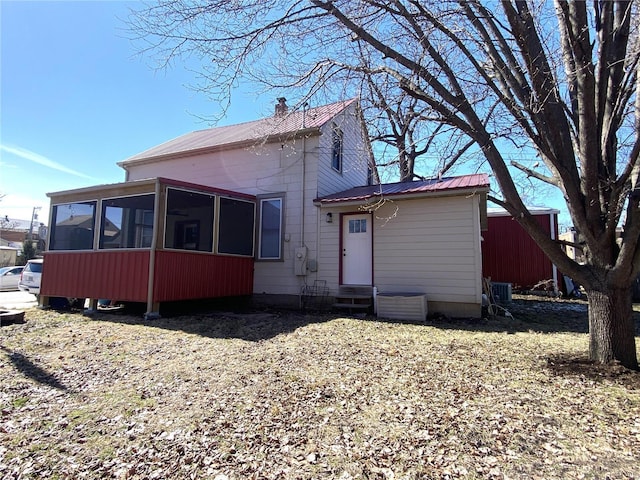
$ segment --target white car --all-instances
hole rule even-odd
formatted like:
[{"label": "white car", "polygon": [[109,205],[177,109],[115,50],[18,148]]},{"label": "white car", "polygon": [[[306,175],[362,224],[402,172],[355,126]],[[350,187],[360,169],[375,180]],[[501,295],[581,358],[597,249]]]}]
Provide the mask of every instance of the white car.
[{"label": "white car", "polygon": [[24,266],[11,266],[0,268],[0,291],[5,291],[18,290],[18,285]]},{"label": "white car", "polygon": [[40,287],[43,264],[43,259],[32,259],[27,262],[22,273],[18,286],[19,290],[30,293],[38,296],[40,292]]}]

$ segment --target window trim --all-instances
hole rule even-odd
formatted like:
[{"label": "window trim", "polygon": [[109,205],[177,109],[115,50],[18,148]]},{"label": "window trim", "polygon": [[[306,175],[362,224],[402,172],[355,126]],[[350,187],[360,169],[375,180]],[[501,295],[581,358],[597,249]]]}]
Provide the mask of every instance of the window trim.
[{"label": "window trim", "polygon": [[[256,260],[263,262],[279,262],[284,261],[284,224],[285,196],[284,192],[279,194],[267,195],[261,195],[257,197],[258,221],[256,231],[257,240],[256,243]],[[261,257],[262,247],[263,203],[269,201],[273,201],[277,199],[280,203],[279,241],[278,256],[276,257]]]},{"label": "window trim", "polygon": [[[331,166],[332,170],[338,173],[342,174],[343,169],[344,151],[344,132],[336,123],[332,123],[331,133]],[[336,162],[337,164],[337,169],[336,166]]]}]

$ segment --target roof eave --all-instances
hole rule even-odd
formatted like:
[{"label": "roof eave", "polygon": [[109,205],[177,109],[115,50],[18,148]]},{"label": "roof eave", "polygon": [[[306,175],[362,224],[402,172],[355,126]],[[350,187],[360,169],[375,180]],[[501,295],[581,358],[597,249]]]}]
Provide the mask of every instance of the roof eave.
[{"label": "roof eave", "polygon": [[128,159],[116,163],[117,165],[126,170],[128,166],[145,164],[174,159],[184,158],[192,156],[224,151],[234,150],[254,146],[262,142],[267,143],[275,143],[287,140],[300,138],[305,136],[320,135],[320,127],[312,127],[299,130],[286,134],[270,135],[256,139],[251,139],[204,147],[182,151],[144,157]]},{"label": "roof eave", "polygon": [[314,199],[314,205],[322,208],[352,206],[373,205],[383,198],[402,200],[416,199],[430,197],[437,197],[460,196],[488,193],[490,189],[488,185],[476,187],[466,188],[460,188],[448,190],[409,193],[383,194],[370,195],[365,197],[340,201],[341,200],[333,201],[322,201],[322,199]]},{"label": "roof eave", "polygon": [[59,197],[65,195],[70,195],[89,194],[103,191],[109,189],[115,189],[125,187],[130,187],[146,185],[151,186],[155,184],[158,180],[157,178],[150,178],[148,179],[144,179],[126,182],[120,182],[109,184],[102,184],[61,191],[49,192],[45,195],[50,198]]},{"label": "roof eave", "polygon": [[[527,207],[525,206],[531,215],[549,215],[553,214],[558,215],[561,213],[560,210],[551,207],[547,208],[539,207]],[[492,207],[488,209],[488,217],[503,217],[512,216],[507,210],[501,211],[491,211]]]}]

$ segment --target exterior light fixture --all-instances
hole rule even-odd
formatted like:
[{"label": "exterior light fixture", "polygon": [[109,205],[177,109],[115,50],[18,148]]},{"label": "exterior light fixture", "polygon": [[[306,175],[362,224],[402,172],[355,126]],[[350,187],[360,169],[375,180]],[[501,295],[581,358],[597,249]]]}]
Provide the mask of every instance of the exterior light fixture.
[{"label": "exterior light fixture", "polygon": [[330,212],[326,214],[326,222],[328,223],[332,223],[333,219],[332,213]]}]

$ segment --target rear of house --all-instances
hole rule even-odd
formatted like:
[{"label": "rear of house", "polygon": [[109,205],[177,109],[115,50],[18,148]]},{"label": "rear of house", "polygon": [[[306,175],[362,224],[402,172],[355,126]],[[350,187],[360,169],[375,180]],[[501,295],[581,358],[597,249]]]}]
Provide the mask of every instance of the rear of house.
[{"label": "rear of house", "polygon": [[317,256],[319,235],[320,213],[313,203],[317,196],[336,192],[358,185],[366,185],[370,180],[373,161],[367,136],[356,99],[313,108],[279,114],[258,121],[194,132],[148,150],[118,164],[126,171],[126,180],[131,181],[157,176],[206,185],[254,195],[257,201],[254,291],[255,297],[270,296],[270,301],[297,304],[301,290],[317,269],[329,268]]},{"label": "rear of house", "polygon": [[489,184],[486,174],[475,175],[356,188],[318,199],[317,203],[325,213],[338,221],[322,225],[321,258],[330,268],[321,272],[321,276],[329,285],[373,285],[378,293],[385,295],[418,294],[426,296],[429,312],[458,317],[479,317],[481,313],[482,291],[482,269],[480,249],[481,226],[486,223],[486,196]]},{"label": "rear of house", "polygon": [[[192,132],[141,153],[118,164],[125,170],[125,183],[97,186],[72,191],[52,193],[52,247],[47,254],[43,285],[46,295],[147,301],[149,315],[164,301],[253,293],[296,302],[310,272],[317,269],[319,211],[312,202],[321,193],[329,193],[356,185],[365,185],[371,179],[372,163],[371,151],[356,99],[318,107],[283,113],[253,122]],[[252,203],[251,225],[245,225],[239,215],[228,217],[232,227],[225,232],[231,236],[235,227],[243,252],[226,252],[222,227],[224,196],[236,200],[243,195]],[[214,259],[246,265],[242,258],[250,259],[251,288],[212,291],[201,286],[210,284],[213,276],[216,285],[223,285],[229,269],[211,269]],[[115,209],[125,208],[128,218],[136,218],[135,244],[118,242],[125,234],[119,219],[111,220],[108,213],[110,201]],[[165,275],[180,286],[180,290],[157,284]],[[101,266],[101,274],[90,280],[87,272],[97,261]],[[192,273],[190,280],[170,272],[182,272],[185,261]],[[146,278],[133,288],[123,279],[131,277]],[[210,219],[201,216],[204,211],[211,211]],[[180,200],[176,191],[184,192],[185,198]],[[127,208],[128,197],[136,205]],[[238,238],[225,244],[239,244]]]},{"label": "rear of house", "polygon": [[43,295],[92,298],[93,305],[100,298],[147,302],[147,314],[156,314],[161,302],[232,295],[251,295],[256,302],[296,305],[308,287],[321,284],[328,298],[339,296],[343,287],[360,286],[385,294],[407,293],[425,295],[431,312],[441,312],[453,316],[479,316],[481,307],[481,280],[480,231],[486,208],[487,176],[479,175],[399,184],[373,185],[376,175],[368,137],[356,99],[289,112],[280,103],[275,116],[251,122],[193,132],[147,150],[119,163],[125,172],[125,183],[52,193],[51,247],[45,256]]}]

